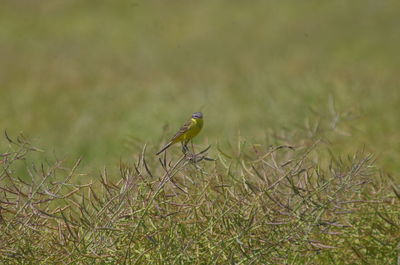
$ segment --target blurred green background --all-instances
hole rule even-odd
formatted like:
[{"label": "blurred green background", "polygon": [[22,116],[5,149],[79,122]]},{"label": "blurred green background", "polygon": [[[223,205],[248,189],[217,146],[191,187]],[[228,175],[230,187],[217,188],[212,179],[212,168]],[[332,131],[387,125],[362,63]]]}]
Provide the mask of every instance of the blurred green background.
[{"label": "blurred green background", "polygon": [[[344,153],[364,147],[377,154],[378,162],[386,171],[400,170],[400,106],[400,52],[400,1],[345,0],[327,1],[245,1],[212,0],[202,1],[99,1],[47,0],[37,1],[2,1],[0,12],[0,128],[15,136],[22,131],[38,146],[60,158],[73,160],[83,155],[85,167],[116,166],[120,159],[127,159],[146,143],[154,151],[195,111],[202,110],[205,116],[205,128],[195,141],[202,144],[236,140],[238,133],[252,142],[265,142],[267,132],[283,128],[294,130],[304,126],[305,120],[316,112],[322,117],[329,117],[329,102],[335,102],[337,112],[354,112],[358,118],[350,122],[352,127],[336,142],[336,149]],[[3,139],[0,144],[2,150],[7,150],[7,142]]]}]

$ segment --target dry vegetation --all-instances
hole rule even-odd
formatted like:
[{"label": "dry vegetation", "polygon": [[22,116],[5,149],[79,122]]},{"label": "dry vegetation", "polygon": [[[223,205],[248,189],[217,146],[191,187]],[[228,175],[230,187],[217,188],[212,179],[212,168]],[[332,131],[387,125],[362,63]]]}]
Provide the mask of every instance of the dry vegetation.
[{"label": "dry vegetation", "polygon": [[324,144],[320,141],[308,140],[294,145],[266,146],[247,144],[242,140],[238,140],[238,146],[231,152],[219,150],[215,161],[202,160],[195,163],[184,156],[164,156],[158,160],[145,146],[133,165],[121,163],[119,176],[109,176],[106,170],[93,182],[78,185],[71,182],[72,176],[78,176],[79,159],[72,168],[65,168],[61,160],[51,165],[32,166],[28,169],[31,180],[23,180],[14,170],[17,163],[38,150],[24,138],[12,139],[8,137],[11,151],[1,154],[1,244],[0,248],[3,264],[196,264],[322,264],[394,264],[398,256],[399,220],[399,191],[375,168],[372,156],[362,152],[345,159],[332,158],[329,163],[324,163],[317,153]]}]

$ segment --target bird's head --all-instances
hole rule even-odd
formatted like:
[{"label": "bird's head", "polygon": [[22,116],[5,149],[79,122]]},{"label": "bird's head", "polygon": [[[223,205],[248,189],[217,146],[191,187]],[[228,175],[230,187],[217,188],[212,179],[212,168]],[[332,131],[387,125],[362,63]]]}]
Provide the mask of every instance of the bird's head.
[{"label": "bird's head", "polygon": [[197,119],[202,119],[203,117],[203,116],[202,112],[195,112],[192,114],[192,118]]}]

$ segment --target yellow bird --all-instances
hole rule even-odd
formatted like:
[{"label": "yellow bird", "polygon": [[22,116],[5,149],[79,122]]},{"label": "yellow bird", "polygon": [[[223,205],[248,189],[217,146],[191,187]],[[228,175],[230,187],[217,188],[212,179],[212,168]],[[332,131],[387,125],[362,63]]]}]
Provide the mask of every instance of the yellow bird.
[{"label": "yellow bird", "polygon": [[183,143],[183,147],[186,152],[187,148],[187,143],[194,137],[199,133],[203,126],[203,114],[200,112],[194,112],[191,117],[170,140],[160,151],[155,154],[158,155],[164,151],[172,145],[178,142],[182,142]]}]

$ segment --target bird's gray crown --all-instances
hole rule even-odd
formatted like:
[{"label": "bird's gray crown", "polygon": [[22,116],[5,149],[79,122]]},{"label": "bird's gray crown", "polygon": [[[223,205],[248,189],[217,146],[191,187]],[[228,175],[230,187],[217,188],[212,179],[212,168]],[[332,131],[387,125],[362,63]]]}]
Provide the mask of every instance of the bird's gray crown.
[{"label": "bird's gray crown", "polygon": [[195,112],[192,114],[192,118],[196,118],[194,119],[199,118],[203,118],[203,116],[202,112]]}]

